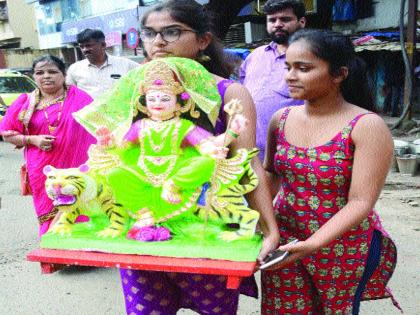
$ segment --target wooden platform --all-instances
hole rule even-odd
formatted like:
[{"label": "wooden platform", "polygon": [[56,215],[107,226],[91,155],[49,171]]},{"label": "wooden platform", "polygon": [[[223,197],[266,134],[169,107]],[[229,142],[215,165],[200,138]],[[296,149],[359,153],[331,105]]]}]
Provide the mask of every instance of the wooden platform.
[{"label": "wooden platform", "polygon": [[65,250],[43,249],[36,249],[27,254],[27,260],[34,262],[40,262],[42,273],[51,273],[62,268],[66,265],[75,265],[114,268],[119,268],[139,270],[189,273],[198,274],[222,275],[227,277],[227,289],[238,289],[242,278],[250,276],[255,272],[256,262],[238,262],[222,260],[181,258],[150,256],[137,255],[115,254],[95,252]]}]

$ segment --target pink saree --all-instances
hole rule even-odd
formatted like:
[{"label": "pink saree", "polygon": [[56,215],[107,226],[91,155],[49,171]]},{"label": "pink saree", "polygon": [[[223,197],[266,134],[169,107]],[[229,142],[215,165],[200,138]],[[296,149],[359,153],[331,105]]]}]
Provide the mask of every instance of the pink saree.
[{"label": "pink saree", "polygon": [[[74,86],[70,86],[67,91],[67,95],[62,108],[61,118],[56,128],[51,134],[56,137],[51,151],[42,151],[38,147],[30,145],[26,149],[25,158],[29,176],[29,183],[32,190],[34,206],[38,219],[47,214],[53,210],[52,202],[47,196],[44,185],[45,181],[45,176],[43,173],[44,166],[51,165],[57,168],[65,168],[76,167],[83,163],[87,160],[87,151],[90,145],[97,140],[73,119],[72,114],[92,102],[92,98],[88,94]],[[24,130],[23,124],[19,119],[19,113],[23,110],[27,109],[29,104],[29,98],[27,94],[22,94],[18,98],[7,111],[6,115],[0,123],[0,134],[5,134],[13,132],[23,134]],[[29,135],[36,135],[49,134],[48,125],[43,109],[34,112],[28,125],[28,131]],[[54,104],[46,108],[50,124],[56,125],[60,108],[59,104]],[[52,219],[50,219],[39,225],[39,236],[47,232]]]}]

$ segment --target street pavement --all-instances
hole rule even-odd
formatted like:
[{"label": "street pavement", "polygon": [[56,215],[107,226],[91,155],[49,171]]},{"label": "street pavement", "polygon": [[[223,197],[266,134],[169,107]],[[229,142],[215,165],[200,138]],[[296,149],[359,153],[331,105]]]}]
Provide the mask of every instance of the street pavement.
[{"label": "street pavement", "polygon": [[[39,264],[26,261],[25,256],[29,251],[38,247],[37,228],[31,197],[20,197],[19,192],[19,168],[23,161],[21,153],[8,144],[0,141],[0,161],[1,165],[0,180],[1,213],[0,226],[0,314],[68,315],[77,314],[83,315],[100,314],[125,314],[118,273],[116,269],[103,269],[99,268],[86,270],[72,267],[49,275],[41,275]],[[410,205],[409,200],[420,202],[420,175],[408,178],[391,172],[386,186],[376,207],[381,215],[385,227],[395,240],[399,250],[399,263],[390,284],[396,297],[407,315],[420,314],[420,263],[420,208]],[[384,300],[362,303],[361,314],[398,314],[390,300]],[[241,297],[238,314],[243,315],[259,314],[259,300]],[[196,314],[190,311],[181,310],[178,314]]]}]

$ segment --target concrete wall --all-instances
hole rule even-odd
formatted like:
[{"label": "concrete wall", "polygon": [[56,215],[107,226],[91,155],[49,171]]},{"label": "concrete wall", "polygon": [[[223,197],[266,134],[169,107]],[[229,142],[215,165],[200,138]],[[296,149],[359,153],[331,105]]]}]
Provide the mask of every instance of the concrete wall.
[{"label": "concrete wall", "polygon": [[15,37],[20,37],[21,39],[20,47],[22,48],[31,47],[35,49],[39,48],[37,32],[36,30],[35,15],[34,10],[32,5],[27,4],[25,0],[8,0],[7,2],[9,17],[9,24],[12,31]]},{"label": "concrete wall", "polygon": [[50,54],[54,55],[58,57],[63,57],[60,49],[37,50],[27,49],[8,49],[6,50],[2,50],[7,68],[28,68],[32,67],[33,60],[38,57],[46,54]]},{"label": "concrete wall", "polygon": [[[400,6],[400,0],[376,0],[374,6],[374,16],[369,18],[357,20],[356,22],[352,23],[341,23],[334,25],[334,30],[342,31],[347,33],[351,33],[363,31],[368,31],[389,28],[398,28],[399,24]],[[406,17],[405,21],[407,21],[407,14],[404,16]],[[406,2],[406,13],[407,11],[407,1]]]},{"label": "concrete wall", "polygon": [[399,23],[400,1],[392,0],[381,0],[374,4],[374,9],[375,15],[374,17],[358,20],[357,25],[357,30],[363,31],[368,30],[385,28],[392,27],[398,27]]},{"label": "concrete wall", "polygon": [[8,21],[1,21],[0,24],[0,41],[14,38],[15,36],[11,27]]}]

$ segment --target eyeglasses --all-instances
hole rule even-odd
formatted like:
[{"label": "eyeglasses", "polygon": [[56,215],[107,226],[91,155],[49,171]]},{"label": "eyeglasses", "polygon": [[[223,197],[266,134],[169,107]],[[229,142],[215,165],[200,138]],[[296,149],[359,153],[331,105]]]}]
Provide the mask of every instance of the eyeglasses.
[{"label": "eyeglasses", "polygon": [[146,42],[153,42],[156,38],[157,34],[160,34],[161,38],[165,41],[171,43],[169,42],[174,42],[178,40],[183,32],[191,32],[196,33],[196,31],[188,29],[174,28],[166,28],[159,32],[156,31],[152,29],[144,29],[140,32],[140,36],[143,41]]}]

